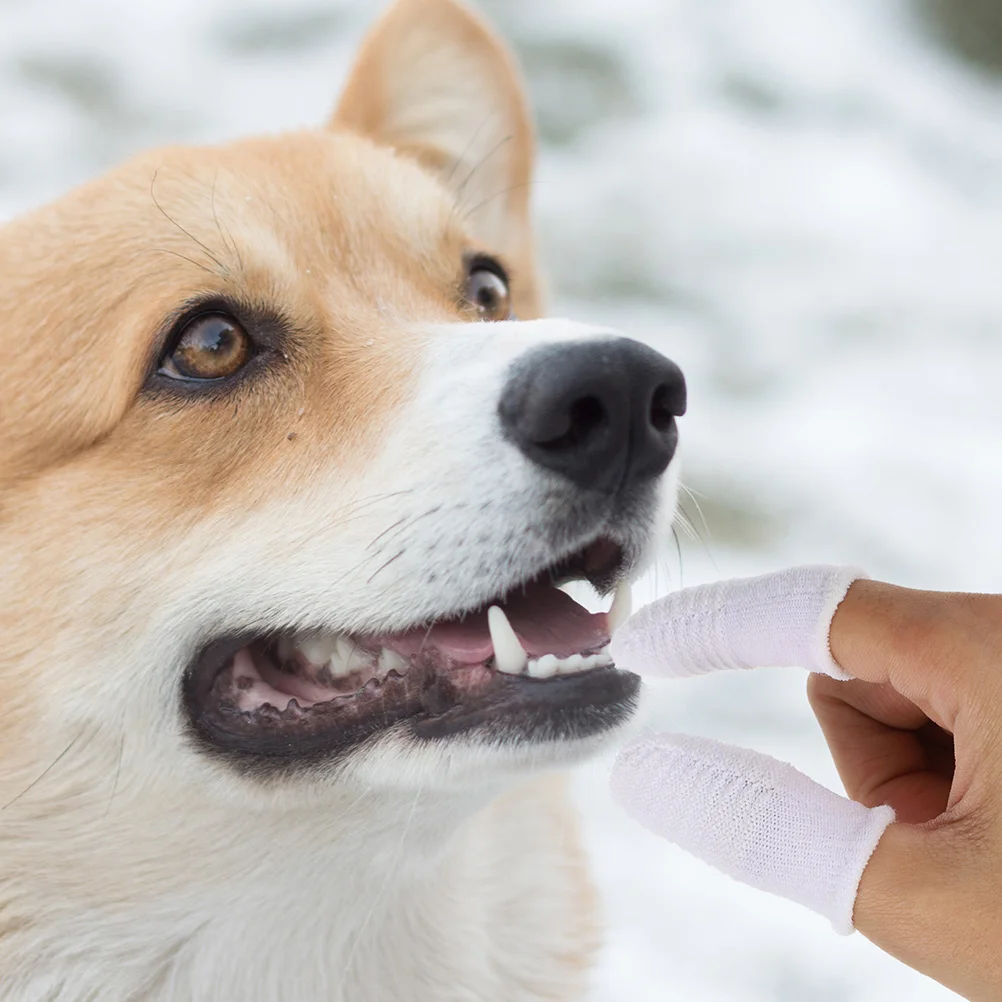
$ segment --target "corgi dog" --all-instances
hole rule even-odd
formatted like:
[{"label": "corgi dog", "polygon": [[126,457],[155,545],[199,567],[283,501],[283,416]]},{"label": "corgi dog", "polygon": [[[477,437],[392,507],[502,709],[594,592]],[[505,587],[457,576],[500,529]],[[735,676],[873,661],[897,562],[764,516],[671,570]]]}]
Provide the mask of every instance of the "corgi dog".
[{"label": "corgi dog", "polygon": [[[366,38],[337,107],[325,128],[204,148],[160,148],[0,227],[0,992],[3,1002],[503,1002],[581,998],[601,927],[563,778],[569,766],[623,738],[637,709],[641,681],[612,662],[606,647],[628,604],[630,584],[674,519],[683,375],[671,360],[618,332],[545,316],[529,217],[534,134],[514,59],[481,20],[454,0],[397,0]],[[581,579],[612,599],[610,613],[589,613],[559,586]]]}]

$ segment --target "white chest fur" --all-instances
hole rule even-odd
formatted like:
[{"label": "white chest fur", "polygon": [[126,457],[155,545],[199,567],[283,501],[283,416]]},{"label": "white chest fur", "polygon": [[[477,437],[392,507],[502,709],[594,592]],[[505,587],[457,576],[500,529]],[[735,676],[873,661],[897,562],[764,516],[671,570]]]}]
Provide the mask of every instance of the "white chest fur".
[{"label": "white chest fur", "polygon": [[[270,1002],[506,1002],[573,999],[579,996],[595,938],[590,890],[575,838],[574,819],[559,781],[543,779],[519,786],[470,817],[458,818],[442,806],[402,796],[394,813],[357,810],[357,817],[288,818],[285,825],[262,826],[260,818],[243,817],[201,845],[192,842],[184,853],[175,833],[161,833],[163,853],[144,870],[133,865],[135,846],[119,847],[133,877],[128,881],[60,868],[72,907],[26,874],[19,905],[34,900],[23,925],[0,937],[3,1002]],[[180,816],[177,831],[194,827]]]}]

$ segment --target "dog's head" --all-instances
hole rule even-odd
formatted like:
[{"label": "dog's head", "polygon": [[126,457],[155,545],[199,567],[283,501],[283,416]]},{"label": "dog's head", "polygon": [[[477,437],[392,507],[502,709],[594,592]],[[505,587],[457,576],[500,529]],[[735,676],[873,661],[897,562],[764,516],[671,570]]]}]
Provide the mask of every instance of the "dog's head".
[{"label": "dog's head", "polygon": [[110,761],[125,755],[132,782],[261,798],[294,784],[441,785],[570,760],[604,742],[632,716],[639,682],[608,659],[608,616],[588,614],[556,586],[579,577],[610,593],[639,569],[674,513],[676,417],[684,411],[683,377],[671,362],[633,340],[562,320],[543,319],[528,214],[533,139],[525,100],[511,58],[482,24],[449,0],[400,0],[369,36],[328,128],[204,149],[165,149],[145,156],[0,229],[0,554],[3,564],[0,682],[5,803],[50,769],[70,777],[59,788],[85,797],[89,774],[72,765],[106,747]]}]

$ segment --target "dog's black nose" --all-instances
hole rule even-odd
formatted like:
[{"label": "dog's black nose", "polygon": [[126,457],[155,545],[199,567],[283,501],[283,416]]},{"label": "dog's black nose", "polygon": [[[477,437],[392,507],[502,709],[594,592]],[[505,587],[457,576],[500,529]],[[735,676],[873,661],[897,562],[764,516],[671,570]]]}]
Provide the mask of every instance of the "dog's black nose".
[{"label": "dog's black nose", "polygon": [[500,398],[499,413],[505,433],[528,459],[567,478],[582,487],[610,493],[635,482],[656,477],[666,469],[677,447],[676,418],[686,410],[686,389],[683,374],[675,364],[651,348],[630,339],[617,338],[543,346],[527,353],[516,362]]}]

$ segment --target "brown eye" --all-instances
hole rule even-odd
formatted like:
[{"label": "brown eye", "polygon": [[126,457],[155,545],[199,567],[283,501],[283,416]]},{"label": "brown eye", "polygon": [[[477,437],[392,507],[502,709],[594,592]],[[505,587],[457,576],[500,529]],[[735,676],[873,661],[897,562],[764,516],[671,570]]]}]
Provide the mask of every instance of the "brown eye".
[{"label": "brown eye", "polygon": [[252,356],[251,340],[245,331],[232,317],[219,313],[201,315],[190,322],[164,360],[160,372],[175,378],[198,380],[217,380],[234,375]]},{"label": "brown eye", "polygon": [[508,319],[511,315],[511,295],[508,282],[499,265],[491,262],[489,266],[481,262],[474,262],[469,272],[466,283],[465,298],[478,312],[482,320],[499,321]]}]

